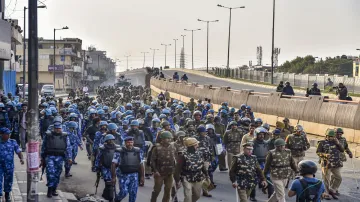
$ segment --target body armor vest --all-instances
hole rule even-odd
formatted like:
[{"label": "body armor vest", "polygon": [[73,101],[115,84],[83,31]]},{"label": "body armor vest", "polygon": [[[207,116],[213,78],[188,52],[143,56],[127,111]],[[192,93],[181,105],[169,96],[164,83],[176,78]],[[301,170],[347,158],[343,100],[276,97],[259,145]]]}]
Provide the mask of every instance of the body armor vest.
[{"label": "body armor vest", "polygon": [[185,176],[187,181],[192,182],[201,182],[203,179],[202,169],[204,165],[204,161],[203,161],[201,153],[199,151],[195,151],[195,153],[186,152],[185,151],[183,155],[185,159],[185,163],[182,174]]},{"label": "body armor vest", "polygon": [[116,150],[120,152],[120,156],[121,160],[119,167],[122,173],[127,174],[132,173],[136,173],[139,171],[140,167],[141,160],[140,157],[140,149],[135,147],[130,150],[129,151],[126,147],[122,147],[120,150]]},{"label": "body armor vest", "polygon": [[259,141],[255,139],[253,142],[253,155],[255,155],[256,156],[259,163],[261,163],[265,162],[266,158],[267,155],[269,151],[269,147],[267,142],[265,141]]},{"label": "body armor vest", "polygon": [[46,134],[46,153],[47,155],[56,156],[65,156],[65,154],[67,147],[67,133],[63,133],[59,134],[53,132]]},{"label": "body armor vest", "polygon": [[171,144],[167,147],[165,147],[159,144],[156,144],[156,148],[157,156],[156,164],[159,169],[159,173],[162,175],[167,175],[172,174],[175,170],[175,160],[176,162],[175,155],[175,148],[173,144]]}]

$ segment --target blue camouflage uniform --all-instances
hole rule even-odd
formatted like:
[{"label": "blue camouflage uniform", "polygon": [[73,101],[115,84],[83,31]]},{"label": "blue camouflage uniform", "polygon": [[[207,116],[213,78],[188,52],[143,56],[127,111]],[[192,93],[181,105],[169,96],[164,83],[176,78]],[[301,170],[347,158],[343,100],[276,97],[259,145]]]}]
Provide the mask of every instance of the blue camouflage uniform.
[{"label": "blue camouflage uniform", "polygon": [[159,131],[161,131],[161,128],[159,127],[156,128],[150,127],[150,131],[152,136],[152,143],[155,144],[156,144],[156,138]]},{"label": "blue camouflage uniform", "polygon": [[99,131],[98,130],[95,134],[95,136],[93,146],[93,154],[97,154],[95,153],[97,152],[100,145],[100,142],[103,136],[103,132]]},{"label": "blue camouflage uniform", "polygon": [[[12,139],[8,139],[7,141],[1,141],[0,144],[0,192],[0,196],[2,196],[2,191],[4,186],[4,193],[5,192],[11,192],[12,190],[13,181],[14,167],[14,152],[18,155],[21,151],[16,141]],[[4,185],[3,184],[4,181]]]},{"label": "blue camouflage uniform", "polygon": [[[129,202],[135,202],[136,200],[138,188],[139,180],[138,172],[126,174],[122,173],[121,172],[120,168],[118,167],[116,171],[116,174],[119,181],[119,187],[120,191],[119,192],[116,196],[116,200],[122,201],[129,193]],[[118,164],[116,165],[121,165],[122,160],[121,157],[120,152],[115,152],[114,155],[113,160],[112,162]],[[143,163],[143,152],[144,151],[140,150],[140,155],[141,163]]]},{"label": "blue camouflage uniform", "polygon": [[43,140],[41,151],[41,158],[45,160],[46,168],[47,186],[52,188],[56,188],[58,186],[60,178],[62,171],[63,164],[65,160],[71,160],[72,158],[72,149],[69,136],[66,137],[66,151],[64,155],[55,155],[47,154],[47,140],[49,133],[49,131],[45,136]]},{"label": "blue camouflage uniform", "polygon": [[[76,134],[76,131],[70,132],[69,130],[68,135],[70,142],[72,154],[72,162],[75,162],[75,159],[78,153],[78,147],[82,147],[82,142]],[[67,160],[65,163],[65,174],[67,174],[69,173],[72,166],[72,164],[69,164]]]}]

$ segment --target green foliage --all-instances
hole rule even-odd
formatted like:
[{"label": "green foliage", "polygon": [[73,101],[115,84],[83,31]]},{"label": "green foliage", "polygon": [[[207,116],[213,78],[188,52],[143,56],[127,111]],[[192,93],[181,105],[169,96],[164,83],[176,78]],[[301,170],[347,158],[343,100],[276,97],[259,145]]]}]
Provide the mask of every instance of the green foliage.
[{"label": "green foliage", "polygon": [[352,76],[353,63],[351,59],[347,59],[346,55],[339,56],[332,58],[327,56],[325,60],[321,59],[316,61],[314,57],[310,55],[303,57],[298,57],[290,61],[286,61],[282,66],[278,67],[278,71],[281,72],[299,73],[308,74],[330,74],[345,75]]}]

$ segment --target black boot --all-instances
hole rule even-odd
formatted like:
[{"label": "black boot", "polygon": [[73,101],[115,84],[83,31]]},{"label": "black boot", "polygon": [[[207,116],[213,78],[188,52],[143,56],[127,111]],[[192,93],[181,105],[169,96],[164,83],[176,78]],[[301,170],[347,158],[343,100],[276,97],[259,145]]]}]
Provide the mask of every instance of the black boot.
[{"label": "black boot", "polygon": [[11,202],[10,193],[9,192],[5,192],[5,201],[7,202]]},{"label": "black boot", "polygon": [[52,196],[58,196],[58,193],[56,191],[57,187],[53,187],[52,190]]},{"label": "black boot", "polygon": [[48,198],[52,198],[52,187],[48,187],[47,196]]}]

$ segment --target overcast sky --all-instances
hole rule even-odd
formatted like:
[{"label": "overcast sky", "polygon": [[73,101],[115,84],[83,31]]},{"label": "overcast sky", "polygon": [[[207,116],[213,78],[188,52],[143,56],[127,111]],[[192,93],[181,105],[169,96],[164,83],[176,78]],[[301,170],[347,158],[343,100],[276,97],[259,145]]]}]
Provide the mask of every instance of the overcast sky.
[{"label": "overcast sky", "polygon": [[[272,0],[266,0],[130,0],[43,0],[48,9],[39,9],[38,23],[38,37],[53,38],[53,29],[69,26],[70,30],[56,32],[58,37],[76,37],[83,40],[83,48],[93,45],[99,49],[106,50],[111,57],[122,60],[119,70],[126,68],[126,59],[124,55],[129,54],[129,67],[143,67],[143,51],[149,52],[146,58],[146,66],[152,66],[152,53],[149,48],[156,48],[160,49],[155,56],[155,66],[164,66],[165,52],[161,43],[169,43],[173,44],[168,49],[167,65],[174,66],[175,58],[174,38],[179,39],[177,46],[178,62],[182,39],[180,35],[185,34],[185,47],[187,68],[191,68],[191,32],[185,32],[183,28],[190,29],[202,28],[202,30],[194,33],[194,59],[195,67],[206,67],[206,23],[197,22],[198,17],[204,20],[220,20],[210,25],[210,37],[209,66],[219,66],[226,65],[229,15],[229,10],[217,7],[217,4],[234,7],[246,5],[245,9],[233,10],[232,21],[230,67],[246,64],[251,60],[256,64],[256,47],[260,45],[263,47],[263,64],[270,64],[271,46],[272,12]],[[333,56],[344,54],[349,55],[356,55],[360,54],[355,49],[360,47],[360,0],[276,0],[275,47],[281,48],[279,59],[280,63],[298,56],[304,56],[309,54],[320,57]],[[23,12],[14,10],[20,10],[27,5],[28,0],[5,0],[5,4],[8,5],[6,16],[14,19],[18,18],[22,26],[23,23]]]}]

